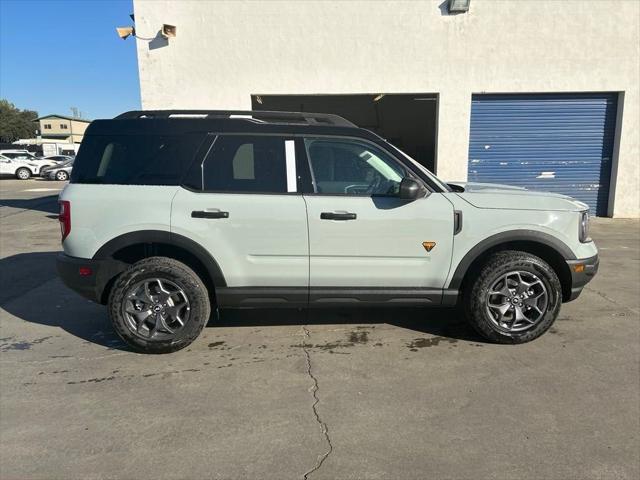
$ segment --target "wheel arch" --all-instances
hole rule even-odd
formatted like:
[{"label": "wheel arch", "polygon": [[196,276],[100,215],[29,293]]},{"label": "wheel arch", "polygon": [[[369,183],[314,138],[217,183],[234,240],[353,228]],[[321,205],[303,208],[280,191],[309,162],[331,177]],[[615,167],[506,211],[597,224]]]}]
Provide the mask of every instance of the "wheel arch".
[{"label": "wheel arch", "polygon": [[181,235],[165,231],[151,230],[146,230],[126,233],[111,240],[101,247],[92,258],[107,263],[111,266],[102,270],[108,273],[98,281],[103,285],[101,295],[101,303],[106,303],[111,289],[118,275],[130,265],[140,260],[154,256],[164,256],[183,262],[198,274],[207,287],[212,301],[215,301],[215,288],[226,286],[226,281],[219,265],[215,259],[203,246],[188,238]]},{"label": "wheel arch", "polygon": [[510,250],[516,250],[526,252],[537,256],[549,264],[556,273],[561,283],[563,301],[567,301],[571,295],[571,286],[572,280],[570,268],[566,261],[576,259],[575,255],[565,243],[551,235],[542,232],[530,230],[517,230],[497,234],[485,239],[468,251],[456,267],[448,288],[464,292],[468,286],[470,281],[479,270],[490,255],[499,251]]}]

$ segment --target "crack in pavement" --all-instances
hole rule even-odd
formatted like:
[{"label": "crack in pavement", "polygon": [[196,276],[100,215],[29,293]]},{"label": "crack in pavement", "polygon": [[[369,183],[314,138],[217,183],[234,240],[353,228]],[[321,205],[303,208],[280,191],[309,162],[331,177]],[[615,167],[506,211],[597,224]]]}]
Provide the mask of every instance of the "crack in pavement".
[{"label": "crack in pavement", "polygon": [[610,297],[604,293],[589,286],[585,286],[584,289],[592,292],[598,295],[609,302],[617,306],[632,312],[636,314],[640,314],[640,311],[634,308],[624,305]]},{"label": "crack in pavement", "polygon": [[312,392],[314,400],[312,408],[315,418],[328,445],[328,450],[323,454],[318,455],[316,463],[314,467],[303,474],[303,479],[307,480],[309,476],[320,468],[324,462],[332,452],[333,448],[326,423],[322,421],[316,407],[320,401],[317,394],[319,389],[318,381],[312,371],[310,354],[305,341],[310,337],[309,332],[306,326],[302,326],[303,334],[303,338],[301,346],[306,358],[307,373],[313,382],[312,388],[308,390]]}]

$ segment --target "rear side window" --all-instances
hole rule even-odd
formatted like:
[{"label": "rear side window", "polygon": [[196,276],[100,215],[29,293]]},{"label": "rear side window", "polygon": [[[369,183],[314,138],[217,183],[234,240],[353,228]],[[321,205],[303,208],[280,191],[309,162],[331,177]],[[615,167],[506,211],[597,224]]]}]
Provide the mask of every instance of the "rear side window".
[{"label": "rear side window", "polygon": [[149,185],[179,185],[185,171],[191,163],[203,139],[203,135],[193,134],[183,134],[179,135],[103,135],[85,136],[77,156],[71,176],[71,183],[116,184]]},{"label": "rear side window", "polygon": [[287,176],[284,138],[272,136],[220,135],[216,139],[202,166],[202,179],[204,191],[227,192],[287,193]]}]

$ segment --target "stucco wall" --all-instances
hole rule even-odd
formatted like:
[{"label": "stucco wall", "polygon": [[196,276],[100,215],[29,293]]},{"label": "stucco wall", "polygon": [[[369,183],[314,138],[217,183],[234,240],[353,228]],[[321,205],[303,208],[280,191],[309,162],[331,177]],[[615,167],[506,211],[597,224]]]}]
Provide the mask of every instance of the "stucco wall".
[{"label": "stucco wall", "polygon": [[499,0],[472,0],[470,13],[452,16],[443,14],[442,1],[200,1],[134,0],[137,35],[152,38],[163,23],[177,25],[177,37],[167,42],[137,40],[142,102],[144,108],[251,108],[250,94],[417,93],[439,93],[438,140],[438,175],[446,179],[466,180],[471,93],[616,91],[624,93],[624,109],[621,121],[617,177],[613,181],[615,187],[614,216],[640,217],[640,93],[640,3],[634,0],[598,1],[547,0],[525,1]]}]

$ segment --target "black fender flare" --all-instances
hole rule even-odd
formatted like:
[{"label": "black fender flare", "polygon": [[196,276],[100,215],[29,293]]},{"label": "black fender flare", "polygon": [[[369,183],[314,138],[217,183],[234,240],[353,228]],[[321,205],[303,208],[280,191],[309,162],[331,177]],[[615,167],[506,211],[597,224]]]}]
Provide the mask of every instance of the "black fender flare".
[{"label": "black fender flare", "polygon": [[114,238],[109,241],[98,250],[93,257],[94,260],[100,260],[105,261],[111,259],[114,253],[121,249],[131,245],[149,243],[162,243],[178,247],[187,251],[203,263],[216,287],[227,287],[226,281],[222,271],[216,259],[200,244],[184,236],[167,231],[155,230],[141,230],[127,233]]},{"label": "black fender flare", "polygon": [[459,289],[468,270],[474,261],[490,249],[498,245],[511,242],[524,241],[535,243],[551,248],[558,253],[566,260],[575,260],[576,258],[573,252],[564,242],[549,234],[534,230],[523,230],[525,229],[502,232],[488,237],[477,244],[469,250],[458,264],[455,270],[449,285],[448,289]]}]

